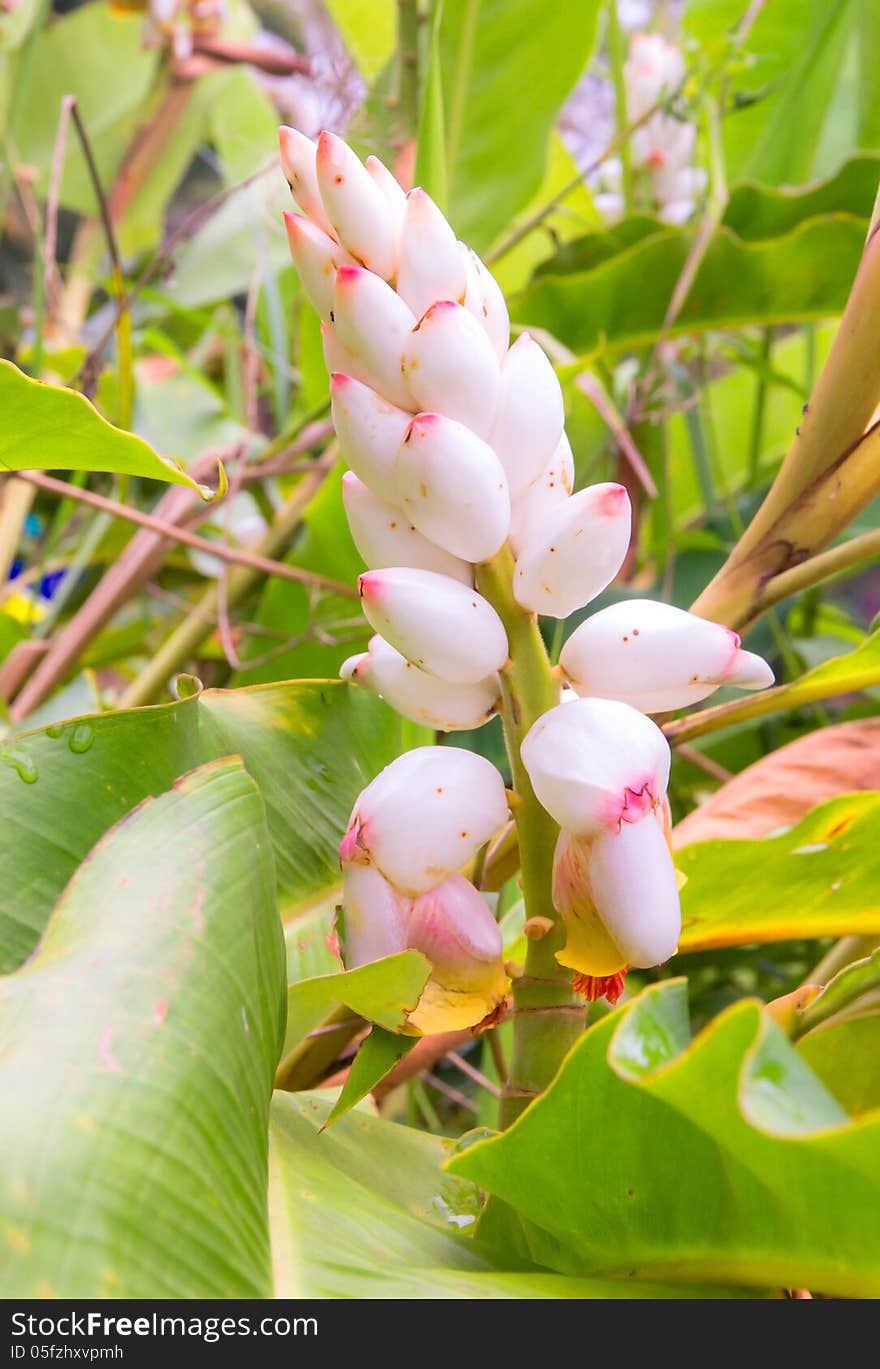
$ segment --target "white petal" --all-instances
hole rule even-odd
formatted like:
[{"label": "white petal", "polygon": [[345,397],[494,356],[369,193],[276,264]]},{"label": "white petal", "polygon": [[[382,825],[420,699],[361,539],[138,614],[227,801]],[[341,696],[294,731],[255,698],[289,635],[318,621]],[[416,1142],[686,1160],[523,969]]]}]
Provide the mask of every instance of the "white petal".
[{"label": "white petal", "polygon": [[316,144],[297,129],[283,126],[279,129],[280,154],[283,172],[298,206],[316,225],[331,236],[335,236],[333,228],[324,210],[316,174]]},{"label": "white petal", "polygon": [[621,824],[635,821],[663,800],[669,775],[670,749],[662,732],[650,719],[623,703],[592,698],[563,703],[548,711],[532,727],[521,745],[521,756],[540,803],[562,827],[577,837],[594,835],[600,831],[617,831]]},{"label": "white petal", "polygon": [[506,477],[494,451],[465,425],[436,413],[422,413],[413,419],[397,457],[396,480],[399,499],[415,526],[436,544],[469,562],[481,562],[494,556],[506,542],[510,526],[510,505]]},{"label": "white petal", "polygon": [[487,335],[471,313],[454,301],[444,300],[433,305],[421,318],[408,339],[404,354],[404,365],[410,389],[421,409],[439,412],[464,424],[482,437],[486,437],[494,419],[500,382],[500,370],[497,355]]},{"label": "white petal", "polygon": [[583,607],[603,591],[619,572],[628,548],[631,524],[631,508],[629,498],[623,486],[607,483],[585,488],[548,512],[542,521],[534,527],[517,560],[513,584],[515,598],[521,606],[535,612],[563,618]]},{"label": "white petal", "polygon": [[316,174],[324,209],[340,240],[353,256],[365,266],[387,280],[395,273],[395,229],[388,199],[348,145],[334,134],[324,131],[319,137],[316,156]]},{"label": "white petal", "polygon": [[428,674],[410,663],[378,635],[372,638],[367,652],[346,661],[340,672],[341,676],[380,696],[402,716],[440,731],[468,730],[482,726],[494,714],[500,691],[497,675],[475,684],[453,685]]},{"label": "white petal", "polygon": [[582,623],[565,643],[559,662],[578,694],[620,700],[645,712],[658,712],[683,707],[705,698],[723,683],[736,684],[743,688],[764,687],[773,682],[773,674],[762,659],[739,649],[739,637],[729,629],[667,604],[645,600],[628,600],[609,606]]},{"label": "white petal", "polygon": [[591,845],[589,868],[590,887],[597,912],[609,933],[631,966],[645,968],[663,963],[675,953],[681,930],[681,915],[677,878],[661,815],[652,813],[635,823],[623,823],[619,832],[602,834]]},{"label": "white petal", "polygon": [[332,309],[336,271],[342,265],[351,264],[352,259],[345,249],[304,216],[285,212],[284,220],[292,257],[304,291],[310,301],[322,319],[328,320]]},{"label": "white petal", "polygon": [[507,354],[510,338],[509,315],[503,292],[494,277],[475,252],[463,243],[458,243],[464,264],[466,280],[464,300],[464,307],[475,316],[488,335],[500,360]]},{"label": "white petal", "polygon": [[406,193],[393,175],[379,158],[371,154],[365,159],[364,166],[374,182],[384,195],[390,211],[394,249],[395,275],[399,260],[400,242],[406,205]]},{"label": "white petal", "polygon": [[341,342],[353,353],[373,385],[388,401],[401,407],[413,408],[410,391],[401,370],[404,347],[408,345],[415,323],[413,314],[392,288],[377,275],[361,268],[345,266],[337,272],[334,295],[333,322]]},{"label": "white petal", "polygon": [[445,980],[455,978],[461,988],[465,986],[474,961],[485,963],[500,959],[503,952],[502,934],[485,900],[471,882],[456,873],[414,901],[409,918],[409,946],[424,953]]},{"label": "white petal", "polygon": [[465,293],[465,271],[455,236],[446,219],[426,192],[417,186],[408,193],[401,240],[397,280],[397,291],[419,319],[438,300],[462,301]]},{"label": "white petal", "polygon": [[452,579],[428,571],[393,568],[368,572],[360,577],[359,584],[364,612],[372,627],[414,664],[439,678],[453,683],[474,684],[499,670],[507,660],[508,646],[505,630],[494,608],[475,591]]},{"label": "white petal", "polygon": [[371,860],[399,891],[411,894],[423,894],[450,875],[460,870],[507,820],[508,808],[503,779],[493,765],[480,755],[453,746],[417,748],[398,757],[362,792],[354,807],[340,851],[343,860]]},{"label": "white petal", "polygon": [[411,567],[429,570],[454,578],[469,586],[474,582],[470,564],[437,546],[415,528],[404,510],[373,492],[352,472],[347,472],[342,479],[343,499],[353,540],[366,565],[371,569],[391,567]]},{"label": "white petal", "polygon": [[330,323],[321,322],[322,345],[325,364],[331,375],[338,374],[365,386],[369,383],[366,369],[348,348],[341,342],[335,329]]},{"label": "white petal", "polygon": [[396,457],[412,418],[411,414],[389,403],[372,389],[345,372],[335,371],[331,376],[332,418],[343,456],[350,467],[376,494],[392,500],[396,497]]},{"label": "white petal", "polygon": [[409,900],[397,892],[378,870],[366,864],[352,863],[346,865],[340,935],[343,962],[347,970],[407,950]]},{"label": "white petal", "polygon": [[512,497],[516,497],[538,478],[555,450],[563,431],[564,411],[561,387],[549,359],[528,333],[523,333],[511,347],[502,364],[500,396],[497,413],[489,438],[507,473]]},{"label": "white petal", "polygon": [[516,555],[520,553],[525,542],[533,536],[554,509],[566,501],[573,491],[575,475],[574,459],[568,438],[564,432],[541,475],[512,503],[510,537],[511,545]]}]

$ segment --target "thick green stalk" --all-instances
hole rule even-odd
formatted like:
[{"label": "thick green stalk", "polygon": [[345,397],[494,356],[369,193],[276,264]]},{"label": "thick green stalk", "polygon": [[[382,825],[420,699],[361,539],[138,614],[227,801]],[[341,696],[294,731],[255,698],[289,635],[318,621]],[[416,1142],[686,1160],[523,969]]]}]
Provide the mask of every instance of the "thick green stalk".
[{"label": "thick green stalk", "polygon": [[512,595],[513,557],[506,547],[490,562],[477,568],[477,587],[498,612],[507,632],[510,658],[501,673],[503,722],[515,793],[514,810],[521,865],[521,880],[527,919],[545,918],[553,925],[542,938],[529,940],[524,973],[514,980],[514,1041],[510,1073],[501,1100],[500,1125],[506,1128],[551,1081],[570,1047],[583,1031],[586,1017],[584,1004],[571,988],[571,971],[559,966],[554,954],[564,944],[565,933],[551,901],[552,863],[558,828],[536,798],[520,755],[520,744],[534,721],[559,702],[559,691],[535,616],[520,609]]}]

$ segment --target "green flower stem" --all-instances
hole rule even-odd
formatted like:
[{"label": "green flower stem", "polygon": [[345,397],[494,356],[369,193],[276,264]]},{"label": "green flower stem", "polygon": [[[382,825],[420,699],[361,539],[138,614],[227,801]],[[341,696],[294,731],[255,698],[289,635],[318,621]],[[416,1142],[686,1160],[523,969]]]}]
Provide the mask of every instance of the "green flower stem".
[{"label": "green flower stem", "polygon": [[510,657],[501,673],[503,725],[515,792],[514,809],[521,865],[521,881],[527,919],[547,918],[553,925],[541,939],[529,940],[524,973],[514,981],[514,1040],[510,1073],[501,1099],[500,1126],[507,1127],[552,1080],[569,1048],[582,1033],[586,1018],[585,1005],[571,989],[571,972],[558,964],[554,954],[565,942],[565,933],[551,900],[553,854],[558,833],[557,826],[537,800],[520,757],[520,744],[534,721],[559,702],[559,690],[535,615],[522,611],[512,594],[513,556],[506,546],[493,560],[477,568],[477,587],[498,612],[507,632]]}]

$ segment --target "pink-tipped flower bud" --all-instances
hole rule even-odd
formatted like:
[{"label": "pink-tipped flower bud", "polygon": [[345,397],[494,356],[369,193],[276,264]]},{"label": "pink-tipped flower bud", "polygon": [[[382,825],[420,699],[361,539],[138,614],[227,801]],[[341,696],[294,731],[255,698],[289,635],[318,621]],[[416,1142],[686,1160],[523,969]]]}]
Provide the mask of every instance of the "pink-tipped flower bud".
[{"label": "pink-tipped flower bud", "polygon": [[371,271],[388,281],[395,273],[395,229],[388,199],[350,147],[336,135],[325,131],[319,137],[316,156],[316,176],[325,213],[332,224],[339,239],[352,255]]},{"label": "pink-tipped flower bud", "polygon": [[519,555],[527,541],[534,537],[555,510],[569,498],[573,491],[575,475],[574,459],[568,438],[564,432],[550,459],[539,477],[512,503],[511,516],[510,541],[515,554]]},{"label": "pink-tipped flower bud", "polygon": [[465,270],[465,285],[464,306],[478,321],[486,332],[500,360],[504,358],[508,350],[510,337],[509,315],[504,295],[494,277],[475,252],[463,243],[458,243]]},{"label": "pink-tipped flower bud", "polygon": [[531,728],[521,745],[521,756],[539,801],[561,827],[577,837],[594,837],[603,832],[618,832],[623,824],[638,821],[664,802],[670,767],[670,749],[662,732],[650,719],[623,703],[592,698],[565,702],[549,710]]},{"label": "pink-tipped flower bud", "polygon": [[454,875],[413,901],[410,912],[408,932],[409,948],[422,952],[431,963],[432,973],[415,1012],[410,1015],[409,1023],[426,1035],[472,1027],[493,1019],[506,999],[508,982],[503,963],[503,942],[500,930],[484,899],[469,881],[459,875]]},{"label": "pink-tipped flower bud", "polygon": [[359,586],[364,613],[373,628],[411,662],[434,676],[455,684],[475,684],[501,669],[508,657],[508,644],[505,629],[495,609],[478,593],[455,580],[429,571],[394,568],[368,572],[360,577]]},{"label": "pink-tipped flower bud", "polygon": [[341,666],[340,675],[381,697],[402,716],[439,731],[469,730],[480,727],[493,716],[499,700],[500,688],[497,676],[492,676],[475,684],[453,685],[426,673],[408,661],[377,634],[370,640],[368,652],[350,658]]},{"label": "pink-tipped flower bud", "polygon": [[552,365],[544,352],[528,333],[522,333],[503,359],[498,407],[488,439],[498,455],[506,471],[512,498],[518,497],[538,478],[552,456],[563,432],[564,410],[561,388]]},{"label": "pink-tipped flower bud", "polygon": [[420,568],[451,577],[469,586],[473,584],[473,573],[470,565],[436,545],[416,529],[403,509],[373,493],[353,472],[349,471],[342,478],[343,499],[353,540],[368,568],[407,567]]},{"label": "pink-tipped flower bud", "polygon": [[461,301],[466,293],[465,269],[454,233],[443,215],[429,195],[417,186],[407,196],[401,239],[397,279],[397,291],[419,319],[437,300]]},{"label": "pink-tipped flower bud", "polygon": [[335,232],[325,212],[317,180],[316,167],[316,144],[295,128],[282,126],[279,130],[280,155],[283,173],[290,187],[295,202],[306,216],[329,236],[336,237]]},{"label": "pink-tipped flower bud", "polygon": [[394,248],[395,274],[399,260],[400,242],[406,205],[406,194],[394,176],[379,158],[371,154],[365,160],[364,164],[367,171],[384,196],[390,213]]},{"label": "pink-tipped flower bud", "polygon": [[406,305],[389,285],[376,274],[358,267],[343,266],[336,274],[332,318],[339,340],[355,357],[373,387],[392,403],[403,408],[413,408],[411,392],[402,371],[402,357],[415,325],[414,317]]},{"label": "pink-tipped flower bud", "polygon": [[427,892],[449,876],[458,872],[508,819],[508,804],[502,776],[489,761],[475,753],[450,746],[417,748],[398,757],[378,775],[357,799],[339,850],[343,864],[357,863],[373,865],[402,893],[413,897]]},{"label": "pink-tipped flower bud", "polygon": [[741,649],[739,636],[734,631],[667,604],[645,600],[629,600],[612,605],[583,622],[566,642],[559,662],[577,694],[619,700],[648,714],[684,707],[702,700],[724,683],[745,689],[761,689],[773,684],[774,676],[764,659]]},{"label": "pink-tipped flower bud", "polygon": [[541,522],[532,527],[517,559],[513,583],[514,596],[521,606],[534,612],[563,619],[587,604],[605,589],[619,572],[628,548],[631,525],[631,507],[627,492],[622,485],[607,483],[585,488],[549,511]]},{"label": "pink-tipped flower bud", "polygon": [[305,294],[321,318],[328,321],[332,310],[336,272],[341,265],[352,264],[352,258],[343,247],[303,215],[284,213],[284,220],[292,257]]},{"label": "pink-tipped flower bud", "polygon": [[378,495],[393,501],[397,497],[396,476],[397,455],[412,419],[411,413],[394,406],[361,381],[344,372],[334,371],[331,377],[331,414],[344,459],[357,476]]},{"label": "pink-tipped flower bud", "polygon": [[442,413],[462,423],[481,437],[487,437],[495,415],[500,382],[500,370],[497,355],[486,333],[471,313],[461,305],[451,300],[443,300],[432,305],[415,326],[405,344],[403,361],[408,385],[420,409]]},{"label": "pink-tipped flower bud", "polygon": [[510,529],[510,505],[506,477],[494,451],[465,425],[437,413],[422,413],[413,418],[397,457],[396,482],[399,499],[417,529],[439,546],[471,563],[489,560],[504,545]]}]

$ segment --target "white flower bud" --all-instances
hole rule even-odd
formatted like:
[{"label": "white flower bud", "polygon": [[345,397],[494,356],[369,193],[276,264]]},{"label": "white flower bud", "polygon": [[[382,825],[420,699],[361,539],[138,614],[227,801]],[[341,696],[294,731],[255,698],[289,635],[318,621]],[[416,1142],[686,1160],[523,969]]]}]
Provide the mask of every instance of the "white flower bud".
[{"label": "white flower bud", "polygon": [[519,555],[526,542],[535,535],[557,507],[568,499],[573,490],[575,475],[574,459],[568,438],[564,432],[541,475],[512,503],[511,516],[510,541],[515,554]]},{"label": "white flower bud", "polygon": [[388,198],[348,145],[336,135],[325,131],[319,137],[316,156],[316,175],[324,210],[341,242],[359,262],[386,280],[393,276],[395,269],[395,228]]},{"label": "white flower bud", "polygon": [[564,423],[564,405],[559,381],[547,356],[528,333],[522,333],[502,362],[500,394],[496,416],[488,440],[497,453],[507,474],[512,499],[518,497],[541,473],[550,459],[561,437]]},{"label": "white flower bud", "polygon": [[394,502],[396,496],[396,466],[397,454],[412,419],[412,414],[389,403],[368,386],[344,372],[335,371],[331,376],[331,410],[334,426],[343,456],[355,474],[377,494]]},{"label": "white flower bud", "polygon": [[325,364],[332,377],[335,374],[342,374],[348,379],[366,386],[369,382],[366,369],[348,348],[341,342],[335,329],[331,324],[322,322],[320,326],[323,353]]},{"label": "white flower bud", "polygon": [[401,237],[397,282],[398,292],[418,319],[438,300],[462,301],[466,285],[464,266],[455,236],[446,219],[426,192],[416,186],[407,196]]},{"label": "white flower bud", "polygon": [[371,154],[365,160],[364,164],[367,171],[385,197],[390,212],[394,247],[395,274],[399,260],[400,242],[406,205],[406,194],[394,176],[379,158]]},{"label": "white flower bud", "polygon": [[482,726],[494,714],[500,695],[498,679],[494,675],[475,684],[450,684],[424,672],[409,662],[378,635],[371,639],[368,652],[348,659],[341,668],[340,675],[381,697],[402,716],[440,731],[470,730]]},{"label": "white flower bud", "polygon": [[368,572],[360,577],[359,585],[364,612],[372,627],[414,664],[438,678],[457,684],[475,684],[501,669],[508,657],[508,644],[503,624],[492,606],[475,591],[450,578],[429,571],[393,568]]},{"label": "white flower bud", "polygon": [[500,370],[497,355],[486,333],[469,311],[455,301],[443,300],[432,305],[413,329],[405,345],[404,362],[406,379],[420,409],[439,412],[464,424],[482,437],[486,437],[495,415],[500,382]]},{"label": "white flower bud", "polygon": [[731,630],[670,605],[646,600],[628,600],[611,605],[580,624],[562,648],[560,663],[577,694],[619,700],[649,714],[684,707],[704,699],[724,683],[747,689],[761,689],[773,684],[773,673],[762,658],[741,649],[739,636]]},{"label": "white flower bud", "polygon": [[406,512],[398,506],[373,493],[352,471],[342,477],[342,494],[352,538],[366,565],[371,569],[391,567],[411,567],[434,571],[453,578],[469,586],[474,582],[471,566],[430,541],[412,525]]},{"label": "white flower bud", "polygon": [[296,203],[306,216],[328,235],[335,237],[335,232],[325,212],[317,180],[316,169],[316,144],[296,129],[282,126],[279,130],[279,140],[282,169]]},{"label": "white flower bud", "polygon": [[347,970],[407,950],[407,920],[409,901],[394,888],[376,868],[365,863],[355,862],[345,864],[342,919],[339,927],[343,962]]},{"label": "white flower bud", "polygon": [[557,959],[586,977],[602,979],[630,966],[645,968],[662,963],[675,953],[682,927],[678,883],[662,812],[652,811],[635,823],[622,823],[619,832],[604,832],[591,841],[561,832],[554,855],[553,900],[566,928],[567,940]]},{"label": "white flower bud", "polygon": [[583,607],[603,591],[619,572],[628,548],[631,525],[631,509],[628,494],[622,485],[607,483],[585,488],[548,512],[542,522],[533,526],[516,562],[513,584],[515,598],[521,606],[534,612],[562,618]]},{"label": "white flower bud", "polygon": [[439,546],[469,562],[483,562],[496,554],[507,540],[510,524],[510,504],[505,473],[492,448],[461,423],[436,413],[421,413],[413,419],[397,456],[396,481],[400,502],[417,528]]},{"label": "white flower bud", "polygon": [[663,801],[669,776],[670,750],[663,733],[651,720],[622,702],[591,698],[562,703],[548,711],[532,727],[521,745],[521,756],[539,801],[559,825],[576,836],[594,836],[603,831],[617,831],[621,824],[637,821]]},{"label": "white flower bud", "polygon": [[413,408],[411,393],[402,371],[402,357],[415,325],[414,316],[395,291],[376,274],[358,267],[344,266],[337,272],[332,320],[340,340],[353,354],[375,388],[390,402],[404,408]]},{"label": "white flower bud", "polygon": [[355,804],[339,853],[344,864],[355,862],[372,864],[402,893],[415,896],[426,892],[461,869],[508,818],[508,808],[504,782],[491,762],[469,751],[450,746],[419,747],[396,758],[361,794]]},{"label": "white flower bud", "polygon": [[464,264],[466,284],[463,303],[465,308],[475,316],[488,335],[500,360],[504,358],[508,350],[510,338],[509,314],[503,293],[494,277],[476,253],[463,243],[458,243]]},{"label": "white flower bud", "polygon": [[352,263],[352,259],[345,249],[304,216],[285,212],[284,220],[292,257],[304,291],[320,317],[327,321],[332,310],[336,272],[339,266]]},{"label": "white flower bud", "polygon": [[636,33],[630,41],[629,54],[624,64],[624,76],[627,98],[627,116],[633,122],[641,118],[663,97],[671,95],[682,82],[686,70],[683,55],[676,46],[657,33]]}]

